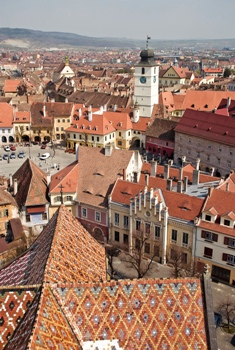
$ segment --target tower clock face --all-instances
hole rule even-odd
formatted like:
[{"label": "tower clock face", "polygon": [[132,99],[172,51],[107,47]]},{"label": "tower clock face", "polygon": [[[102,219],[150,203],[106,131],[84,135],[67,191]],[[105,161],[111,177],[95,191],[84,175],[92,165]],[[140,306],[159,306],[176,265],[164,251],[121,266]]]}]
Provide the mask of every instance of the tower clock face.
[{"label": "tower clock face", "polygon": [[140,79],[140,81],[142,84],[146,83],[146,77],[142,76]]}]

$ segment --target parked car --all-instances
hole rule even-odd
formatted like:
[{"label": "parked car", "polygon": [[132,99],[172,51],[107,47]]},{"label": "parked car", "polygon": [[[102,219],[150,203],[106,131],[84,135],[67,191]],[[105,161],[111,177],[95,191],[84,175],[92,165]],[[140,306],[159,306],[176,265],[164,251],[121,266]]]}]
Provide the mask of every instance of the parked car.
[{"label": "parked car", "polygon": [[231,343],[235,348],[235,333],[231,339]]},{"label": "parked car", "polygon": [[49,158],[50,157],[50,153],[46,153],[42,154],[39,158],[41,160],[45,160]]},{"label": "parked car", "polygon": [[4,160],[8,160],[9,155],[8,154],[4,154],[3,157]]},{"label": "parked car", "polygon": [[41,149],[46,149],[46,145],[44,144],[42,144],[41,147]]},{"label": "parked car", "polygon": [[11,159],[15,159],[16,158],[16,154],[15,153],[11,153],[10,156]]},{"label": "parked car", "polygon": [[9,146],[5,146],[4,149],[4,150],[8,152],[8,151],[12,151],[11,150]]},{"label": "parked car", "polygon": [[12,146],[10,147],[11,151],[16,151],[16,147],[14,146]]},{"label": "parked car", "polygon": [[19,158],[24,158],[25,156],[24,152],[19,152],[18,157]]},{"label": "parked car", "polygon": [[2,156],[0,154],[0,161],[2,161]]}]

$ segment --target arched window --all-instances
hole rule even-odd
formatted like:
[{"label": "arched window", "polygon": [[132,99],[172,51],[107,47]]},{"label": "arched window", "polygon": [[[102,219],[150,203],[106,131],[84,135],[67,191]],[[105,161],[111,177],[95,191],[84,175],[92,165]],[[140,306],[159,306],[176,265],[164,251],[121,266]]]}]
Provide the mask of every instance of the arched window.
[{"label": "arched window", "polygon": [[145,74],[145,68],[142,68],[142,74]]}]

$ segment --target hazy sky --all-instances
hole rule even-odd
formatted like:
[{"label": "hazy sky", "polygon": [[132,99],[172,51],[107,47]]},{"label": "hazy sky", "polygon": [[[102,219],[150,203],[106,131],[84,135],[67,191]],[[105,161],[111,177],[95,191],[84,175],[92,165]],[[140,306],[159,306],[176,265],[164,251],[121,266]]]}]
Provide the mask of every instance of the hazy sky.
[{"label": "hazy sky", "polygon": [[23,28],[33,29],[47,31],[57,31],[74,33],[87,36],[100,37],[123,37],[137,39],[145,39],[147,34],[154,39],[199,39],[203,38],[208,39],[235,38],[235,0],[116,0],[5,0],[1,1],[0,12],[0,27]]}]

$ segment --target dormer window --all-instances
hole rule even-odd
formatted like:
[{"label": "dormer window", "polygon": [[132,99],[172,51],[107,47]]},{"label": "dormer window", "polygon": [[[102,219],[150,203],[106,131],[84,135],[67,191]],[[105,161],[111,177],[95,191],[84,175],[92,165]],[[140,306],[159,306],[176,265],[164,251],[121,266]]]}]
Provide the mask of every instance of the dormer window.
[{"label": "dormer window", "polygon": [[211,222],[211,215],[206,214],[205,216],[205,220]]},{"label": "dormer window", "polygon": [[226,219],[225,218],[223,224],[226,226],[230,226],[230,220]]}]

